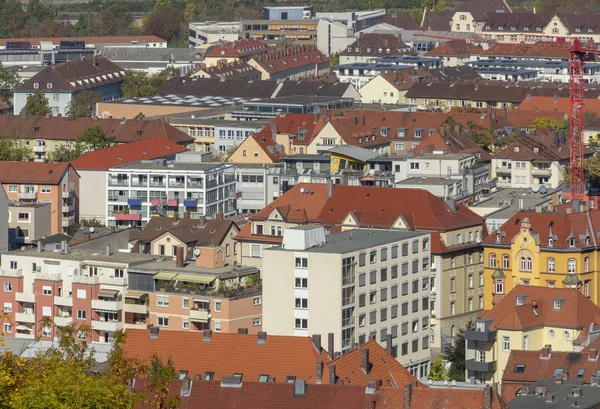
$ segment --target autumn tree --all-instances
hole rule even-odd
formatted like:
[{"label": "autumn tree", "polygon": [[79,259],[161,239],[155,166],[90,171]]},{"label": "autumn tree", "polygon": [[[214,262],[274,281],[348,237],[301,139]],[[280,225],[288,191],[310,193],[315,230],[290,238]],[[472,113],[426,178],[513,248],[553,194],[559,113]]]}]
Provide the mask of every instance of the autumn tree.
[{"label": "autumn tree", "polygon": [[145,17],[142,30],[145,35],[154,35],[166,40],[171,43],[182,41],[186,32],[184,24],[184,15],[183,11],[172,5],[166,5],[155,9],[153,13]]},{"label": "autumn tree", "polygon": [[114,137],[108,136],[100,126],[96,125],[85,130],[77,139],[77,143],[82,144],[84,148],[84,151],[89,151],[103,149],[111,146],[115,143]]},{"label": "autumn tree", "polygon": [[125,98],[133,98],[153,96],[156,95],[158,91],[168,79],[177,78],[180,76],[180,71],[173,67],[168,67],[160,73],[155,75],[147,75],[141,72],[137,72],[129,70],[126,73],[121,89]]},{"label": "autumn tree", "polygon": [[30,115],[34,115],[43,116],[51,114],[51,110],[49,106],[49,102],[44,93],[38,92],[27,97],[27,100],[25,105],[21,111],[21,114]]},{"label": "autumn tree", "polygon": [[100,16],[101,28],[101,35],[128,35],[133,34],[136,30],[134,27],[134,19],[132,13],[122,4],[114,2],[107,8],[103,10]]},{"label": "autumn tree", "polygon": [[26,145],[23,138],[17,135],[12,135],[5,137],[0,137],[0,161],[25,161],[32,157],[33,157],[33,150],[30,146]]},{"label": "autumn tree", "polygon": [[564,130],[568,127],[565,121],[559,121],[553,118],[549,117],[539,117],[534,120],[532,127],[534,129],[546,128],[553,127],[558,130]]},{"label": "autumn tree", "polygon": [[73,115],[76,117],[90,117],[94,115],[96,110],[96,104],[102,101],[102,98],[100,94],[93,91],[85,90],[78,93],[71,99],[67,111],[68,115]]},{"label": "autumn tree", "polygon": [[178,395],[173,395],[169,393],[171,382],[176,379],[177,374],[170,358],[168,359],[166,365],[157,355],[153,355],[149,371],[149,381],[146,388],[143,392],[145,404],[154,409],[175,409],[182,405],[182,398]]}]

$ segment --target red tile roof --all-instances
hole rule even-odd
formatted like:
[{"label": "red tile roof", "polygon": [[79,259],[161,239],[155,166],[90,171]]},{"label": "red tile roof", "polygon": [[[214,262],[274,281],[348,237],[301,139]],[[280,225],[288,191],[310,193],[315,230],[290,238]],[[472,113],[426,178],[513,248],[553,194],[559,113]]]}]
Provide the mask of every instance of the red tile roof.
[{"label": "red tile roof", "polygon": [[161,136],[156,136],[150,138],[114,146],[105,149],[89,152],[78,158],[71,163],[74,168],[80,170],[107,170],[113,167],[132,163],[144,160],[149,160],[171,156],[188,150],[188,149]]},{"label": "red tile roof", "polygon": [[474,389],[476,390],[452,388],[448,389],[444,388],[413,388],[411,394],[411,408],[444,409],[482,409],[486,408],[495,409],[507,409],[506,403],[494,392],[492,387],[488,386],[482,389]]},{"label": "red tile roof", "polygon": [[74,37],[50,37],[28,38],[10,38],[0,39],[0,46],[5,46],[9,42],[28,42],[34,45],[39,45],[43,41],[48,41],[53,43],[53,45],[59,45],[61,41],[70,41],[75,39],[84,41],[86,45],[111,44],[131,43],[133,44],[137,43],[139,44],[157,42],[162,42],[166,43],[167,41],[153,35],[140,35],[138,36],[102,36],[80,37],[72,38]]},{"label": "red tile roof", "polygon": [[[493,319],[492,330],[523,330],[528,328],[549,326],[570,329],[581,330],[585,338],[591,324],[600,322],[600,308],[576,289],[564,288],[557,288],[517,285],[492,308],[479,314],[478,319]],[[553,309],[553,302],[558,299],[563,299],[561,310]],[[527,295],[522,305],[517,305],[517,297]]]},{"label": "red tile roof", "polygon": [[500,241],[498,241],[498,231],[492,233],[482,242],[490,246],[510,246],[512,240],[520,231],[524,223],[530,222],[531,232],[536,237],[543,249],[549,249],[549,238],[552,238],[552,249],[566,249],[570,247],[569,238],[575,238],[575,248],[580,249],[591,246],[595,246],[597,242],[597,235],[600,230],[600,215],[597,211],[568,213],[564,212],[547,212],[537,213],[533,211],[520,211],[503,224],[499,231],[503,233]]},{"label": "red tile roof", "polygon": [[379,19],[379,24],[389,24],[396,27],[406,30],[419,30],[419,24],[407,16],[391,16],[387,15],[389,16],[384,16],[380,21]]},{"label": "red tile roof", "polygon": [[378,75],[387,81],[387,82],[395,88],[400,91],[408,90],[415,82],[419,82],[430,81],[432,77],[430,75],[428,71],[421,69],[408,69],[400,71],[385,72]]},{"label": "red tile roof", "polygon": [[[520,161],[531,161],[535,160],[552,161],[566,161],[570,158],[569,141],[567,138],[567,143],[556,145],[554,139],[554,132],[547,129],[541,129],[528,134],[524,137],[520,138],[503,149],[494,155],[495,158],[504,159],[508,159]],[[587,154],[592,154],[588,149]]]},{"label": "red tile roof", "polygon": [[244,61],[238,60],[228,63],[224,63],[220,61],[215,65],[210,67],[202,66],[192,77],[210,78],[231,79],[240,79],[248,81],[251,80],[260,80],[261,72]]},{"label": "red tile roof", "polygon": [[409,46],[402,42],[400,33],[396,34],[366,33],[360,33],[360,37],[353,43],[349,45],[339,53],[343,56],[371,56],[374,58],[378,56],[405,55],[408,54],[416,54]]},{"label": "red tile roof", "polygon": [[561,58],[567,60],[569,59],[569,49],[567,48],[554,47],[554,48],[544,44],[540,45],[532,44],[513,44],[497,43],[486,50],[482,50],[481,56],[492,57],[504,57],[553,58]]},{"label": "red tile roof", "polygon": [[435,150],[444,150],[448,153],[459,154],[465,154],[470,153],[478,155],[478,158],[487,160],[489,158],[489,154],[466,134],[447,128],[441,128],[430,135],[426,136],[422,142],[416,147],[411,150],[416,154],[425,153],[431,153]]},{"label": "red tile roof", "polygon": [[281,72],[307,66],[313,66],[319,64],[329,63],[329,58],[322,53],[313,46],[296,46],[285,50],[271,51],[267,54],[256,56],[252,58],[263,70],[270,74]]},{"label": "red tile roof", "polygon": [[[260,131],[247,137],[254,140],[256,144],[260,147],[273,163],[279,162],[282,157],[286,156],[284,146],[280,144],[273,138],[273,134],[269,127],[265,127]],[[244,145],[240,145],[241,148]]]},{"label": "red tile roof", "polygon": [[243,39],[231,42],[213,48],[205,54],[205,58],[240,58],[263,54],[270,50],[269,46],[264,42],[254,39]]},{"label": "red tile roof", "polygon": [[[519,110],[534,111],[548,111],[565,113],[563,112],[570,112],[570,101],[568,97],[563,97],[555,98],[552,96],[533,96],[530,98],[522,101],[518,108]],[[585,98],[585,107],[586,111],[592,111],[600,114],[600,99],[592,98]]]},{"label": "red tile roof", "polygon": [[97,118],[42,117],[36,116],[20,116],[0,115],[0,137],[7,137],[17,134],[24,139],[37,139],[74,141],[87,129],[94,126],[100,126],[108,136],[114,137],[116,143],[126,143],[159,136],[165,137],[170,141],[176,143],[183,143],[192,142],[193,138],[162,120],[128,120],[116,118],[101,119]]},{"label": "red tile roof", "polygon": [[6,184],[9,183],[24,183],[39,184],[56,185],[60,184],[63,177],[70,167],[70,163],[58,162],[52,162],[48,163],[40,162],[18,162],[2,161],[0,164],[0,183]]},{"label": "red tile roof", "polygon": [[462,41],[449,41],[441,44],[430,51],[429,51],[424,55],[431,56],[455,56],[476,55],[482,53],[483,49],[475,45]]}]

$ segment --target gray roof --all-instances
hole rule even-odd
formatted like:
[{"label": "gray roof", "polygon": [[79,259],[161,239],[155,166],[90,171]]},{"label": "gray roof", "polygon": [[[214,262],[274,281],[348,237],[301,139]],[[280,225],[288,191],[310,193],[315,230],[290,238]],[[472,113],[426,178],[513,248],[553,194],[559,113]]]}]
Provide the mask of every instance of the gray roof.
[{"label": "gray roof", "polygon": [[185,107],[207,108],[234,107],[237,105],[241,106],[246,100],[240,97],[234,97],[232,98],[216,96],[208,96],[178,95],[170,94],[168,95],[160,95],[149,97],[132,98],[109,102],[106,103],[122,104],[143,105],[176,106]]},{"label": "gray roof", "polygon": [[330,162],[330,156],[327,151],[326,151],[321,154],[302,154],[290,155],[283,158],[283,162],[292,161],[309,161]]},{"label": "gray roof", "polygon": [[141,48],[119,47],[102,47],[99,52],[99,55],[103,56],[112,61],[119,62],[127,61],[134,62],[153,62],[151,63],[162,62],[166,63],[173,62],[179,63],[190,62],[200,63],[203,59],[202,57],[203,51],[198,49],[182,48]]},{"label": "gray roof", "polygon": [[[535,392],[535,385],[546,385],[547,393],[542,396],[537,396],[535,393],[526,395],[517,396],[507,404],[509,409],[562,409],[576,407],[580,409],[587,409],[596,408],[600,403],[600,387],[588,385],[581,381],[564,381],[561,383],[557,383],[553,380],[542,380],[529,387]],[[582,388],[582,392],[580,396],[576,397],[572,397],[572,390],[574,386]],[[551,403],[547,401],[549,394],[555,397]]]},{"label": "gray roof", "polygon": [[370,159],[372,159],[379,156],[379,154],[370,150],[358,147],[347,145],[340,145],[342,146],[337,146],[330,149],[322,149],[329,153],[337,154],[349,157],[365,162]]},{"label": "gray roof", "polygon": [[206,96],[225,98],[240,98],[244,99],[263,98],[270,98],[275,92],[279,85],[276,81],[250,81],[230,79],[225,80],[209,78],[189,77],[167,80],[158,91],[159,95],[163,96],[167,95],[192,96],[200,98]]},{"label": "gray roof", "polygon": [[451,185],[461,181],[463,179],[436,178],[438,177],[413,177],[397,182],[396,185],[417,185],[421,186],[426,185]]},{"label": "gray roof", "polygon": [[[339,233],[332,234],[326,237],[326,243],[317,247],[310,248],[303,251],[309,253],[324,253],[345,254],[377,246],[393,243],[400,241],[428,235],[430,234],[426,232],[411,232],[382,230],[360,229],[355,229]],[[298,226],[290,229],[314,229],[314,226]],[[285,250],[280,247],[275,247],[274,250],[291,251],[295,250]]]},{"label": "gray roof", "polygon": [[15,250],[8,253],[6,255],[17,256],[37,257],[45,259],[75,260],[80,261],[92,261],[101,262],[122,263],[126,264],[147,261],[153,258],[149,255],[130,253],[113,252],[107,257],[103,251],[74,248],[70,248],[70,251],[66,254],[61,252],[53,251],[38,251],[37,249]]},{"label": "gray roof", "polygon": [[[122,166],[118,166],[118,170],[156,170],[177,171],[182,170],[199,171],[203,171],[218,167],[222,165],[229,165],[227,164],[209,162],[211,163],[188,163],[168,162],[167,165],[158,164],[153,161],[143,161]],[[223,166],[223,168],[227,168],[229,166]]]}]

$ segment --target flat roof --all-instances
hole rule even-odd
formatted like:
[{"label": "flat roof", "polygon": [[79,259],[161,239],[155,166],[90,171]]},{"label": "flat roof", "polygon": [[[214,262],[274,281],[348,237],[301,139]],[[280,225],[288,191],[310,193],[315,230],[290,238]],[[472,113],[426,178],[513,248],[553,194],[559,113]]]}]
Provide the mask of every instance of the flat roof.
[{"label": "flat roof", "polygon": [[202,171],[219,167],[229,168],[234,167],[227,163],[211,162],[203,163],[169,162],[165,165],[158,164],[153,161],[143,161],[135,163],[121,166],[112,169],[117,170],[163,170],[167,171],[178,170],[191,170]]},{"label": "flat roof", "polygon": [[259,269],[255,267],[250,267],[228,266],[217,268],[213,268],[197,267],[193,261],[189,261],[184,264],[184,267],[177,267],[174,259],[167,257],[164,261],[157,259],[150,260],[142,263],[138,263],[134,266],[129,268],[129,271],[146,273],[149,274],[155,274],[161,272],[171,272],[177,274],[193,274],[201,276],[210,276],[215,278],[220,277],[225,277],[234,275],[246,275],[255,273],[259,271]]},{"label": "flat roof", "polygon": [[407,159],[438,159],[442,160],[446,159],[451,160],[458,160],[476,156],[475,154],[447,153],[442,154],[428,153],[421,154],[417,154]]},{"label": "flat roof", "polygon": [[256,102],[261,99],[255,98],[247,100],[240,97],[232,97],[234,98],[215,96],[207,96],[199,97],[191,95],[183,96],[171,95],[163,96],[159,95],[148,97],[131,98],[122,100],[105,102],[107,104],[145,105],[172,106],[194,107],[201,108],[203,107],[208,108],[241,105],[245,102],[251,101]]},{"label": "flat roof", "polygon": [[52,204],[48,202],[47,203],[43,202],[27,202],[9,201],[8,203],[8,207],[23,208],[34,208],[46,206]]},{"label": "flat roof", "polygon": [[436,177],[412,177],[395,183],[397,185],[451,185],[461,181],[463,179],[440,178]]},{"label": "flat roof", "polygon": [[[413,232],[365,229],[356,229],[332,234],[326,237],[326,243],[317,247],[310,248],[302,251],[309,253],[329,253],[344,254],[354,252],[373,247],[405,240],[427,235],[430,233],[425,232]],[[274,247],[273,250],[284,251],[297,251],[295,250],[286,250],[281,247]],[[300,230],[314,228],[314,226],[300,226]],[[290,229],[298,229],[298,227],[294,227]]]},{"label": "flat roof", "polygon": [[152,260],[152,255],[132,253],[113,252],[108,256],[106,256],[104,250],[83,249],[70,247],[70,251],[66,254],[58,251],[38,251],[37,249],[15,250],[7,253],[8,256],[21,256],[34,257],[48,259],[74,260],[81,261],[92,261],[108,263],[137,263]]}]

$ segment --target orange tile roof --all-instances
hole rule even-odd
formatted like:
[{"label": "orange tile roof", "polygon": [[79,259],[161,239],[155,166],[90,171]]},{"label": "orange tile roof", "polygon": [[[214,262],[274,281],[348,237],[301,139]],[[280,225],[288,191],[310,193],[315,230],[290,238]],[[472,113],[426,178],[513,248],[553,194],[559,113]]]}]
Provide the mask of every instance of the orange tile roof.
[{"label": "orange tile roof", "polygon": [[[534,111],[538,112],[539,111],[566,112],[570,112],[570,102],[569,98],[563,97],[555,98],[551,96],[532,96],[531,98],[523,100],[518,107],[519,110]],[[592,98],[585,98],[585,110],[600,113],[600,99]]]},{"label": "orange tile roof", "polygon": [[469,153],[476,154],[481,159],[489,159],[489,154],[480,146],[476,143],[466,134],[445,128],[438,129],[430,135],[425,136],[422,142],[411,150],[416,154],[427,153],[431,153],[435,150],[444,150],[448,153],[456,154],[460,153],[464,154]]},{"label": "orange tile roof", "polygon": [[424,55],[431,56],[453,56],[472,55],[481,54],[484,50],[478,46],[462,41],[449,41],[441,44],[430,51],[429,51]]},{"label": "orange tile roof", "polygon": [[[492,308],[479,314],[478,319],[493,319],[492,329],[511,330],[521,330],[533,327],[551,326],[560,328],[582,330],[586,335],[591,323],[600,323],[600,308],[576,289],[539,287],[534,286],[517,285]],[[553,305],[554,299],[564,299],[560,310],[554,310]],[[521,306],[516,304],[517,296],[528,295]],[[533,307],[535,301],[537,308]]]},{"label": "orange tile roof", "polygon": [[[503,400],[488,386],[489,390],[481,389],[474,389],[476,390],[454,388],[450,389],[442,388],[416,388],[412,389],[411,398],[411,408],[452,409],[482,409],[486,408],[497,409],[503,409],[507,407]],[[484,400],[489,399],[488,405]]]},{"label": "orange tile roof", "polygon": [[323,205],[327,199],[327,185],[321,184],[299,183],[293,187],[284,194],[272,202],[263,209],[249,218],[252,220],[266,220],[276,208],[282,213],[284,220],[291,222],[304,223],[314,222],[319,219],[319,214]]},{"label": "orange tile roof", "polygon": [[301,67],[312,66],[329,62],[329,58],[322,53],[313,46],[295,46],[284,50],[272,51],[266,54],[252,57],[252,60],[262,67],[262,69],[271,74],[292,69]]},{"label": "orange tile roof", "polygon": [[263,54],[268,52],[271,48],[265,43],[259,40],[248,38],[250,39],[243,39],[227,43],[223,45],[212,48],[206,53],[205,58],[212,58],[216,57],[221,58],[240,58]]},{"label": "orange tile roof", "polygon": [[150,160],[174,155],[188,150],[188,149],[161,136],[156,136],[147,139],[123,144],[96,151],[89,152],[78,158],[71,163],[74,168],[80,170],[107,170],[113,167],[132,163],[144,160]]},{"label": "orange tile roof", "polygon": [[570,57],[569,48],[551,47],[546,44],[536,45],[538,44],[514,44],[498,43],[493,45],[488,50],[482,50],[481,55],[483,56],[496,57],[526,57],[530,58],[534,57],[543,58],[559,58],[567,60]]},{"label": "orange tile roof", "polygon": [[[568,161],[570,154],[568,137],[566,144],[562,144],[556,145],[554,139],[554,130],[549,129],[537,129],[512,143],[494,155],[496,158],[526,161],[540,160],[549,161]],[[587,155],[592,153],[588,150]]]},{"label": "orange tile roof", "polygon": [[9,183],[27,183],[38,184],[59,185],[65,173],[71,165],[63,162],[52,162],[48,163],[40,162],[18,162],[2,161],[0,164],[0,183],[6,184]]},{"label": "orange tile roof", "polygon": [[430,81],[432,78],[428,71],[421,69],[408,69],[400,71],[393,71],[385,72],[378,75],[387,81],[387,82],[395,88],[400,91],[408,90],[415,82]]}]

